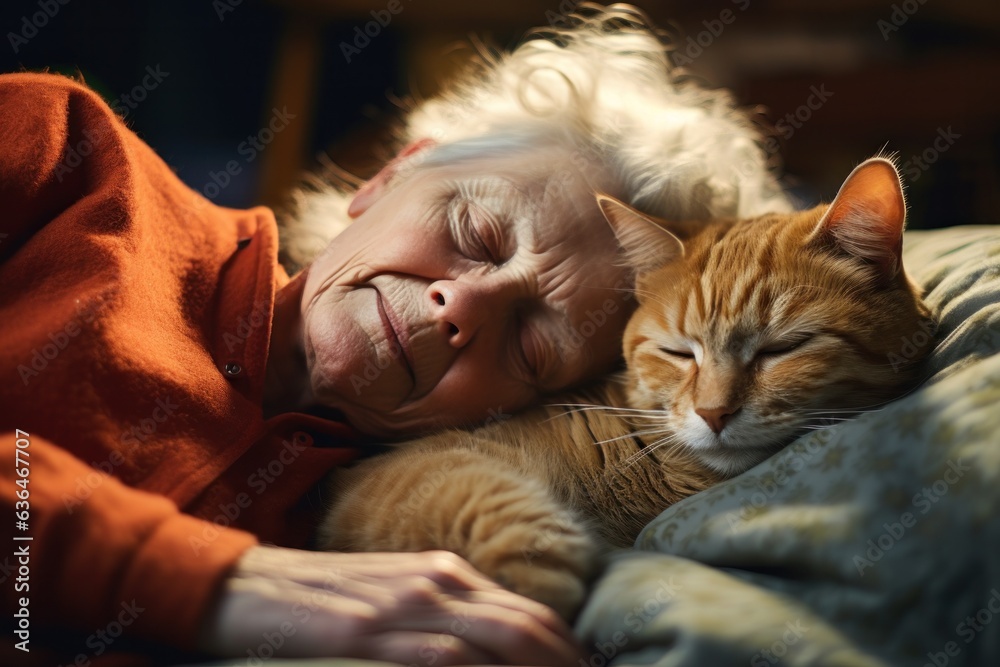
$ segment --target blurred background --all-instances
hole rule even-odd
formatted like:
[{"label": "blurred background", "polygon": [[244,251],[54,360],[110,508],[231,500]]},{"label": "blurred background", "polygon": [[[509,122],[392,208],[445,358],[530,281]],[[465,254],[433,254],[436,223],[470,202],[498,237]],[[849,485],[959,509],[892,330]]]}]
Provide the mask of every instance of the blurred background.
[{"label": "blurred background", "polygon": [[[575,0],[506,0],[502,2],[438,0],[6,0],[0,10],[0,71],[41,70],[78,74],[103,95],[189,185],[220,205],[244,207],[260,203],[280,207],[304,171],[335,163],[364,178],[387,156],[378,149],[404,97],[428,97],[471,56],[470,33],[498,48],[512,47],[531,27],[558,24],[580,3]],[[804,206],[831,197],[853,165],[883,149],[898,154],[908,189],[911,229],[1000,221],[1000,2],[993,0],[842,0],[821,3],[804,0],[640,0],[634,3],[674,35],[676,60],[708,84],[732,88],[740,104],[759,109],[774,127],[775,141],[768,145],[790,189]]]}]

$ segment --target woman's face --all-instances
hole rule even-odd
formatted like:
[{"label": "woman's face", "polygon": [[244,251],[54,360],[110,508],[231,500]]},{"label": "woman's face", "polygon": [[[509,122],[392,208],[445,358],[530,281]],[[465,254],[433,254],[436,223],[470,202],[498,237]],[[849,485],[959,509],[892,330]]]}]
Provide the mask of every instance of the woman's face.
[{"label": "woman's face", "polygon": [[548,394],[609,371],[620,354],[620,338],[631,309],[626,270],[617,265],[617,244],[584,178],[570,166],[570,155],[538,151],[420,170],[393,186],[370,193],[355,220],[310,267],[303,295],[303,341],[312,392],[317,401],[340,408],[358,429],[376,435],[411,433],[448,426],[480,424],[491,418],[502,418]]}]

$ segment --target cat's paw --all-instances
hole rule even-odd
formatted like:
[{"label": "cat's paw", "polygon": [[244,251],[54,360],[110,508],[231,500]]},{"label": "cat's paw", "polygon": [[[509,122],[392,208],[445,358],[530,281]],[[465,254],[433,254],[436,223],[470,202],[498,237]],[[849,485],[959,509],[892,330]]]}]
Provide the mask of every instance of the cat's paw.
[{"label": "cat's paw", "polygon": [[572,619],[583,603],[587,592],[587,583],[598,570],[602,551],[580,521],[568,513],[559,511],[513,522],[499,528],[489,539],[477,545],[469,555],[469,561],[478,569],[512,591],[550,606],[567,620]]}]

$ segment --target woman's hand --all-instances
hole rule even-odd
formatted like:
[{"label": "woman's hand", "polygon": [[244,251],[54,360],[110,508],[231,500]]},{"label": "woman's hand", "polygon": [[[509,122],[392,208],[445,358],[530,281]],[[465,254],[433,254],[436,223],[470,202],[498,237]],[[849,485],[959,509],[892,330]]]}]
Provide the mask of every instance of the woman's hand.
[{"label": "woman's hand", "polygon": [[254,656],[264,660],[271,655],[297,656],[354,657],[420,665],[491,664],[571,665],[581,656],[569,629],[550,608],[502,589],[455,554],[442,551],[415,553],[328,553],[258,546],[247,551],[225,583],[219,601],[209,617],[201,642],[202,649],[221,656]]}]

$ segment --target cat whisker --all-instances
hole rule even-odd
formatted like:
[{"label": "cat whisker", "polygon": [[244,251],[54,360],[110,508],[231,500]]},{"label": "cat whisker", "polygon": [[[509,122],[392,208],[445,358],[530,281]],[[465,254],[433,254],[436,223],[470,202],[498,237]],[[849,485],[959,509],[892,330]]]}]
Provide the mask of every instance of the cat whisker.
[{"label": "cat whisker", "polygon": [[630,439],[647,435],[656,435],[669,432],[666,428],[652,430],[632,432],[619,436],[592,443],[597,446],[623,440]]},{"label": "cat whisker", "polygon": [[684,446],[684,442],[680,440],[676,433],[670,432],[666,436],[646,445],[646,446],[633,454],[620,464],[620,467],[629,468],[643,458],[649,456],[663,447],[667,445],[671,445],[668,454]]},{"label": "cat whisker", "polygon": [[662,412],[662,410],[654,409],[644,409],[630,408],[622,406],[611,406],[594,404],[578,403],[558,403],[554,404],[548,404],[549,407],[570,407],[590,409],[613,410],[635,412]]},{"label": "cat whisker", "polygon": [[654,302],[664,307],[665,310],[671,310],[673,305],[659,294],[648,290],[633,289],[633,293],[637,295],[642,295]]},{"label": "cat whisker", "polygon": [[855,419],[863,413],[853,412],[849,412],[831,413],[827,412],[807,413],[799,413],[793,412],[792,414],[796,416],[811,419],[819,418],[820,419],[831,419],[843,421],[851,421]]},{"label": "cat whisker", "polygon": [[881,405],[867,408],[848,409],[838,410],[818,410],[812,411],[796,410],[788,411],[794,414],[808,417],[846,415],[850,418],[859,416],[868,413],[880,412],[885,406]]},{"label": "cat whisker", "polygon": [[575,414],[579,412],[596,411],[604,411],[616,415],[636,414],[634,415],[646,414],[653,416],[664,416],[668,413],[663,410],[641,409],[597,405],[583,404],[550,404],[546,407],[553,407],[574,408],[558,415],[556,417],[568,414]]}]

